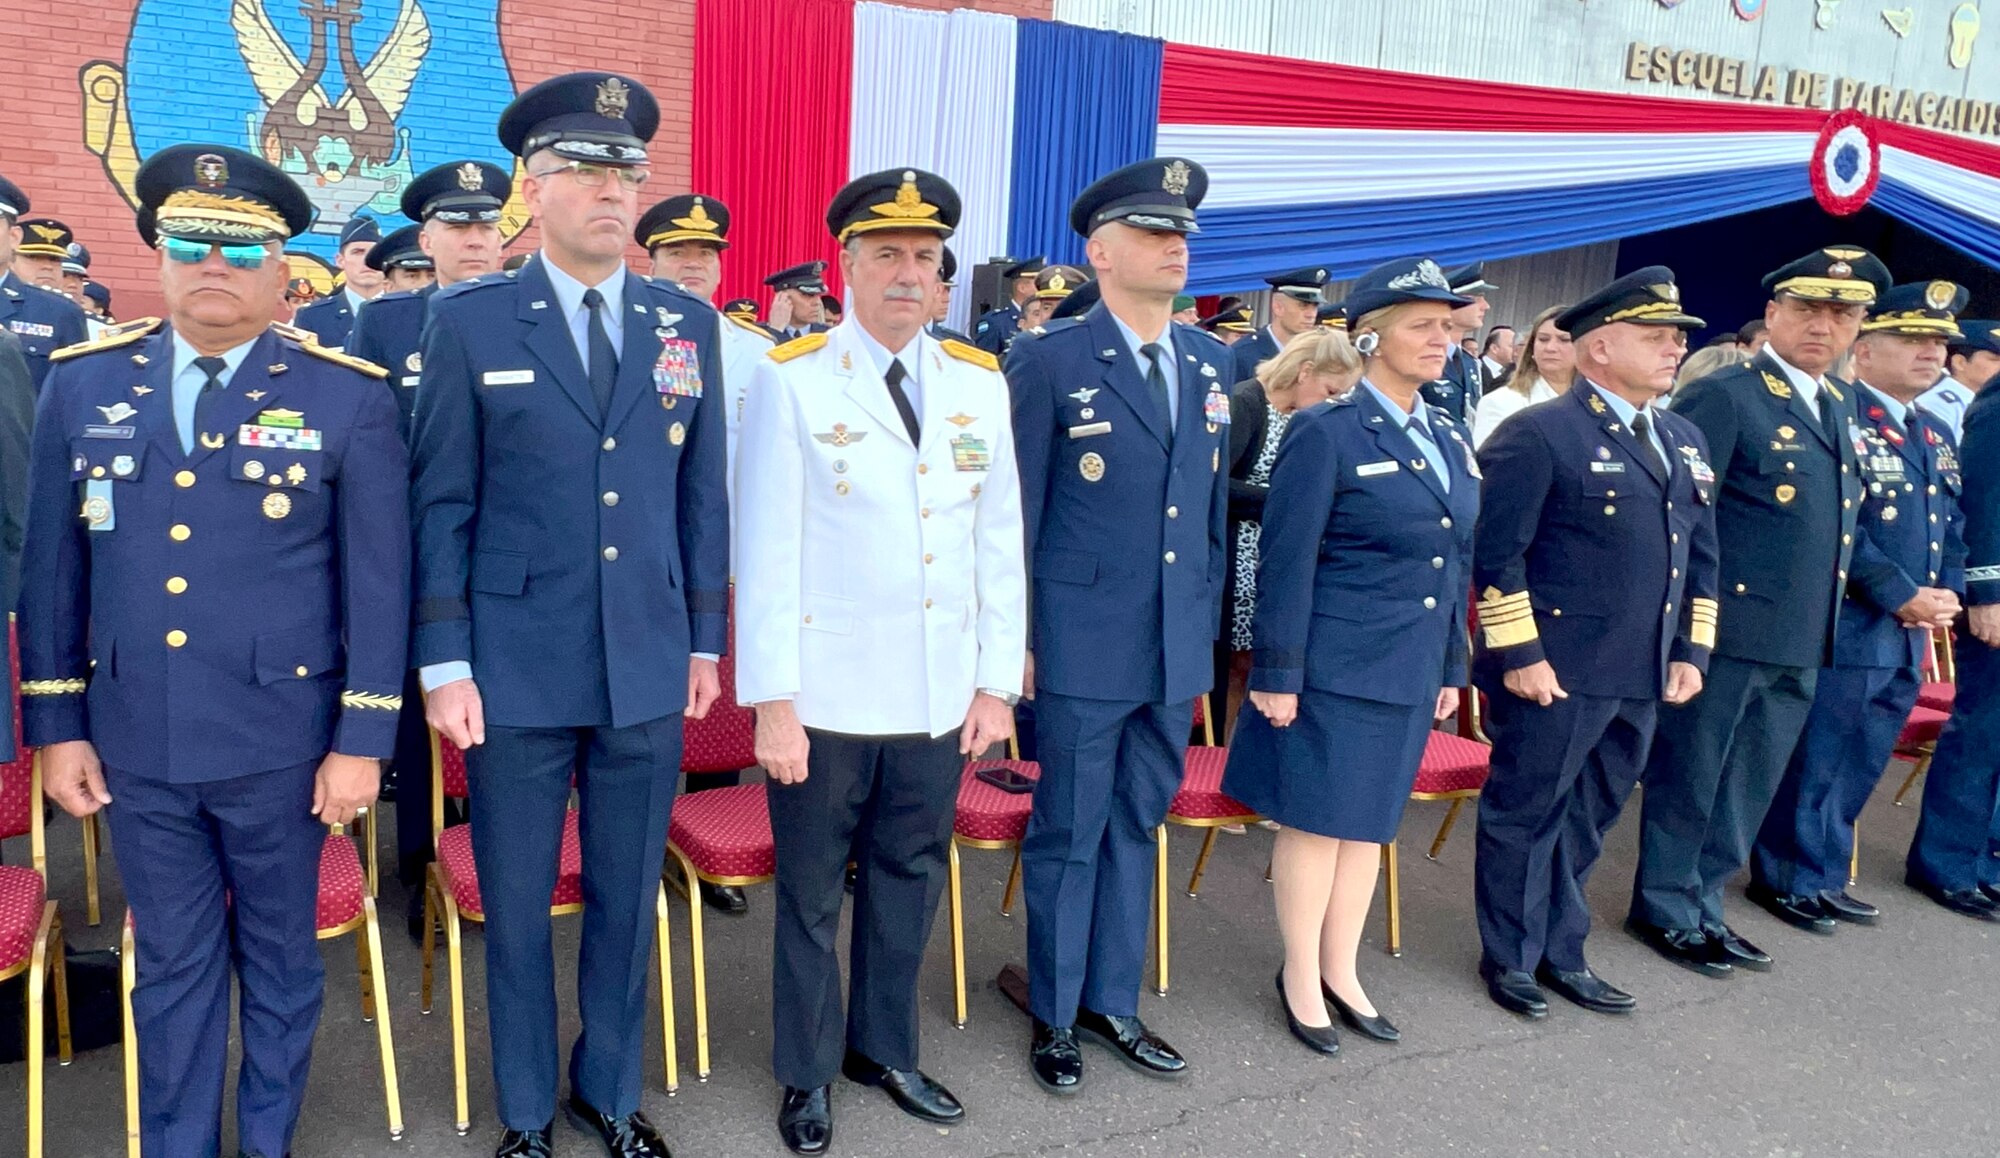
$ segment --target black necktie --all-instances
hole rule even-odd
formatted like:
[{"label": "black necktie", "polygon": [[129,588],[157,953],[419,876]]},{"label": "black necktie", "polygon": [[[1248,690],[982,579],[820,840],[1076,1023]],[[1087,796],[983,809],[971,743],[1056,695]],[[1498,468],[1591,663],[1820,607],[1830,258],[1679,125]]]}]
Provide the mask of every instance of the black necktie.
[{"label": "black necktie", "polygon": [[913,446],[919,445],[920,425],[913,406],[901,383],[908,377],[904,364],[898,359],[893,359],[885,379],[890,396],[903,422]]},{"label": "black necktie", "polygon": [[205,356],[194,359],[193,365],[204,373],[206,378],[196,402],[193,418],[194,431],[183,437],[183,447],[191,452],[197,434],[207,427],[204,417],[212,402],[220,398],[224,388],[220,377],[227,365],[222,357]]},{"label": "black necktie", "polygon": [[1140,349],[1149,361],[1147,378],[1156,413],[1163,430],[1167,431],[1169,444],[1173,441],[1173,429],[1172,412],[1169,402],[1169,389],[1163,369],[1163,360],[1168,356],[1160,343],[1148,343]]},{"label": "black necktie", "polygon": [[1653,467],[1663,480],[1670,478],[1671,472],[1651,439],[1651,426],[1648,416],[1642,412],[1635,416],[1630,425],[1637,440],[1644,449],[1649,466]]},{"label": "black necktie", "polygon": [[1818,408],[1823,430],[1829,440],[1838,443],[1844,433],[1836,424],[1836,404],[1833,400],[1831,390],[1823,382],[1819,388]]},{"label": "black necktie", "polygon": [[583,303],[590,311],[588,326],[588,375],[592,393],[601,417],[608,413],[618,369],[618,355],[605,326],[603,314],[604,298],[596,288],[588,288],[583,296]]}]

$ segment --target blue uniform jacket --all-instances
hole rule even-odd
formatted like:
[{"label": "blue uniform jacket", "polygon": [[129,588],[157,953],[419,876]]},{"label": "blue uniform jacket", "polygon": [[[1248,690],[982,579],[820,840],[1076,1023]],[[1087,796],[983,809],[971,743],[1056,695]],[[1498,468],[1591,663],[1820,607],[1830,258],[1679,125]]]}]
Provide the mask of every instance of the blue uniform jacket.
[{"label": "blue uniform jacket", "polygon": [[1275,356],[1280,352],[1280,346],[1267,326],[1257,329],[1251,336],[1240,340],[1228,347],[1233,363],[1232,379],[1237,382],[1253,378],[1256,366],[1263,361]]},{"label": "blue uniform jacket", "polygon": [[1020,307],[1010,303],[983,314],[975,323],[974,345],[998,356],[1004,356],[1008,351],[1015,336],[1020,332],[1022,316]]},{"label": "blue uniform jacket", "polygon": [[1720,486],[1717,508],[1721,604],[1715,653],[1747,661],[1802,668],[1824,667],[1831,661],[1831,640],[1852,558],[1869,556],[1870,548],[1855,533],[1862,494],[1851,387],[1828,379],[1838,430],[1823,433],[1819,418],[1772,360],[1761,354],[1681,388],[1671,405],[1674,413],[1692,421],[1703,433]]},{"label": "blue uniform jacket", "polygon": [[1483,369],[1479,358],[1465,353],[1462,348],[1454,347],[1448,355],[1444,376],[1422,387],[1422,396],[1461,424],[1469,421],[1483,393]]},{"label": "blue uniform jacket", "polygon": [[2000,604],[2000,392],[1987,387],[1976,396],[1965,416],[1961,458],[1962,487],[1960,497],[1966,548],[1965,571],[1965,600],[1968,605]]},{"label": "blue uniform jacket", "polygon": [[1210,689],[1226,558],[1227,474],[1220,469],[1228,434],[1229,354],[1219,341],[1194,326],[1170,325],[1178,366],[1178,422],[1171,440],[1156,416],[1146,378],[1109,312],[1100,303],[1078,323],[1018,339],[1004,369],[1011,393],[1031,584],[1030,644],[1038,689],[1087,699],[1185,703]]},{"label": "blue uniform jacket", "polygon": [[[460,282],[432,296],[413,428],[413,508],[418,563],[413,664],[471,661],[489,722],[515,727],[628,726],[679,712],[686,703],[689,653],[725,651],[729,555],[724,404],[717,316],[709,306],[666,282],[625,275],[623,344],[608,420],[600,418],[580,357],[539,256],[517,271]],[[684,360],[699,376],[671,371]]]},{"label": "blue uniform jacket", "polygon": [[298,328],[314,334],[322,345],[337,348],[343,348],[351,334],[355,319],[349,306],[347,294],[342,290],[336,290],[331,296],[305,305],[296,311],[292,324]]},{"label": "blue uniform jacket", "polygon": [[1669,662],[1687,662],[1704,671],[1716,635],[1718,560],[1714,505],[1716,482],[1700,430],[1684,418],[1656,408],[1649,415],[1667,448],[1668,476],[1660,476],[1657,455],[1623,423],[1581,376],[1566,395],[1525,409],[1501,425],[1477,453],[1483,477],[1472,584],[1480,594],[1475,680],[1492,695],[1501,693],[1505,672],[1548,660],[1566,689],[1606,697],[1658,700],[1664,693]]},{"label": "blue uniform jacket", "polygon": [[406,439],[421,369],[420,340],[429,300],[438,287],[433,283],[417,290],[386,293],[366,303],[355,318],[345,346],[346,352],[386,369],[399,412],[400,423]]},{"label": "blue uniform jacket", "polygon": [[1430,414],[1452,480],[1447,494],[1427,460],[1398,424],[1405,420],[1358,386],[1347,395],[1294,414],[1280,443],[1262,522],[1250,689],[1293,694],[1309,688],[1382,703],[1413,706],[1427,702],[1437,686],[1464,686],[1467,678],[1467,602],[1480,488],[1468,437],[1457,423],[1433,407]]},{"label": "blue uniform jacket", "polygon": [[1907,426],[1898,425],[1869,387],[1856,386],[1861,432],[1868,450],[1859,463],[1867,488],[1861,503],[1857,534],[1866,537],[1870,550],[1856,553],[1835,638],[1834,663],[1846,667],[1921,668],[1930,646],[1930,632],[1904,626],[1893,613],[1924,587],[1941,587],[1963,592],[1965,547],[1958,498],[1962,483],[1956,448],[1947,422],[1911,406]]},{"label": "blue uniform jacket", "polygon": [[409,585],[407,461],[387,389],[338,354],[306,345],[290,327],[273,327],[256,340],[219,401],[209,403],[192,453],[183,455],[172,412],[170,329],[138,322],[58,361],[40,397],[31,466],[30,516],[20,629],[27,743],[91,740],[106,763],[134,775],[173,782],[199,782],[294,766],[333,752],[381,759],[392,753],[403,682]]},{"label": "blue uniform jacket", "polygon": [[38,391],[48,376],[51,354],[60,348],[85,342],[89,336],[84,312],[64,294],[9,276],[0,277],[0,323],[18,338],[34,384]]}]

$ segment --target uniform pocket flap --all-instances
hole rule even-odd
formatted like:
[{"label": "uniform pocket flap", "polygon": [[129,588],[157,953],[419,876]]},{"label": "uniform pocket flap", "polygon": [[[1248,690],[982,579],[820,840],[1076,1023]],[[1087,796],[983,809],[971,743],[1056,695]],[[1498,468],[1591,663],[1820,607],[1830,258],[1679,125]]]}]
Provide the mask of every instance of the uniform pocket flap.
[{"label": "uniform pocket flap", "polygon": [[1040,580],[1087,585],[1096,581],[1098,570],[1098,559],[1094,554],[1060,550],[1048,550],[1036,554],[1034,578]]},{"label": "uniform pocket flap", "polygon": [[856,601],[807,591],[802,600],[802,626],[807,629],[837,634],[848,634],[852,632]]},{"label": "uniform pocket flap", "polygon": [[519,595],[524,591],[528,570],[529,557],[525,553],[500,550],[481,550],[474,553],[471,566],[470,590],[487,594],[504,595]]},{"label": "uniform pocket flap", "polygon": [[339,666],[339,648],[337,642],[327,635],[306,628],[294,631],[261,635],[253,640],[253,659],[257,684],[268,685],[284,680],[313,678],[331,672]]},{"label": "uniform pocket flap", "polygon": [[107,438],[78,438],[70,440],[72,480],[99,480],[136,481],[141,477],[145,456],[143,445],[130,439]]},{"label": "uniform pocket flap", "polygon": [[239,445],[232,446],[230,460],[230,478],[274,489],[293,489],[314,492],[320,490],[324,451]]}]

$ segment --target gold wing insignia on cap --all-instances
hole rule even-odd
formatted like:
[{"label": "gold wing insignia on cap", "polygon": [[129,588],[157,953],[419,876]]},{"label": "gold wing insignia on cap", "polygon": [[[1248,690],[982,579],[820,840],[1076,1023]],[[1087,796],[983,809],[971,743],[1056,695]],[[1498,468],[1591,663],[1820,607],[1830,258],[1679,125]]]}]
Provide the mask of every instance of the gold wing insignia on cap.
[{"label": "gold wing insignia on cap", "polygon": [[1823,251],[1826,255],[1837,260],[1850,262],[1862,259],[1867,255],[1865,250],[1842,247],[1827,247]]}]

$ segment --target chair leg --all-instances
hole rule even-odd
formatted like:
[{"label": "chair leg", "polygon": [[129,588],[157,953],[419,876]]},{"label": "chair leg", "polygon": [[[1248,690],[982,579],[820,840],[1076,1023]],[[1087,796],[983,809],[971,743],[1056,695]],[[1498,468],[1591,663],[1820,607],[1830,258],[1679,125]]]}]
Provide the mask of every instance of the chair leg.
[{"label": "chair leg", "polygon": [[1267,864],[1263,874],[1263,878],[1266,883],[1273,883],[1273,875],[1274,859],[1267,859]]},{"label": "chair leg", "polygon": [[364,924],[357,937],[357,944],[364,947],[366,964],[363,985],[382,997],[375,1021],[380,1054],[390,1138],[400,1140],[404,1131],[398,1076],[394,1053],[389,1006],[377,910],[373,896],[364,896]]},{"label": "chair leg", "polygon": [[25,992],[27,1029],[26,1054],[27,1072],[27,1158],[43,1158],[43,1141],[44,1001],[52,926],[57,906],[52,902],[46,902],[32,948]]},{"label": "chair leg", "polygon": [[677,850],[672,850],[681,864],[686,877],[689,913],[697,1040],[697,1081],[705,1083],[710,1073],[704,934],[703,921],[697,883],[699,879],[692,862]]},{"label": "chair leg", "polygon": [[1435,861],[1447,840],[1459,817],[1466,798],[1460,797],[1452,800],[1449,809],[1438,830],[1427,854],[1427,859]]},{"label": "chair leg", "polygon": [[1188,896],[1192,898],[1198,897],[1198,887],[1220,831],[1218,827],[1209,827],[1207,831],[1186,890]]},{"label": "chair leg", "polygon": [[1021,850],[1018,842],[1014,845],[1012,862],[1002,898],[1001,913],[1002,917],[1011,917],[1011,912],[1021,879]]},{"label": "chair leg", "polygon": [[81,823],[85,874],[87,922],[90,927],[97,927],[101,921],[99,880],[100,838],[99,820],[95,813],[84,818]]},{"label": "chair leg", "polygon": [[440,889],[434,866],[427,866],[425,878],[424,927],[421,955],[420,1013],[427,1016],[432,1010],[435,940],[437,930]]},{"label": "chair leg", "polygon": [[470,1126],[465,1037],[462,927],[456,901],[439,891],[443,911],[448,961],[451,977],[451,996],[453,1031],[453,1054],[455,1089],[456,1132],[461,1136],[468,1133]]},{"label": "chair leg", "polygon": [[141,1158],[140,1110],[139,1105],[139,1071],[132,995],[136,981],[135,948],[132,928],[128,922],[121,937],[121,995],[123,1026],[123,1060],[128,1158]]},{"label": "chair leg", "polygon": [[[376,989],[373,983],[367,942],[364,937],[358,935],[354,938],[355,944],[358,984],[362,1020],[367,1024],[375,1021]],[[372,898],[364,895],[364,900],[372,902]]]},{"label": "chair leg", "polygon": [[1927,749],[1915,762],[1911,771],[1906,777],[1893,799],[1893,806],[1904,807],[1905,798],[1917,781],[1926,775],[1933,753]]},{"label": "chair leg", "polygon": [[1859,823],[1857,818],[1852,830],[1852,839],[1847,886],[1852,887],[1858,883],[1859,863]]},{"label": "chair leg", "polygon": [[964,1029],[968,1018],[962,899],[962,874],[961,857],[957,841],[954,836],[948,842],[948,895],[952,950],[954,990],[954,1027]]},{"label": "chair leg", "polygon": [[671,1098],[678,1090],[678,1054],[674,988],[671,963],[670,919],[665,884],[660,883],[656,897],[656,911],[659,977],[663,1042],[663,1059],[666,1090]]},{"label": "chair leg", "polygon": [[67,980],[65,935],[59,910],[51,921],[50,978],[55,1007],[58,1043],[58,1061],[60,1066],[69,1066],[73,1060],[73,1052]]},{"label": "chair leg", "polygon": [[1401,957],[1402,951],[1400,913],[1400,887],[1397,842],[1391,841],[1383,847],[1383,859],[1386,881],[1387,905],[1388,948],[1391,957]]},{"label": "chair leg", "polygon": [[1156,828],[1156,866],[1155,881],[1157,994],[1163,996],[1167,994],[1169,987],[1168,851],[1166,826],[1162,824]]}]

